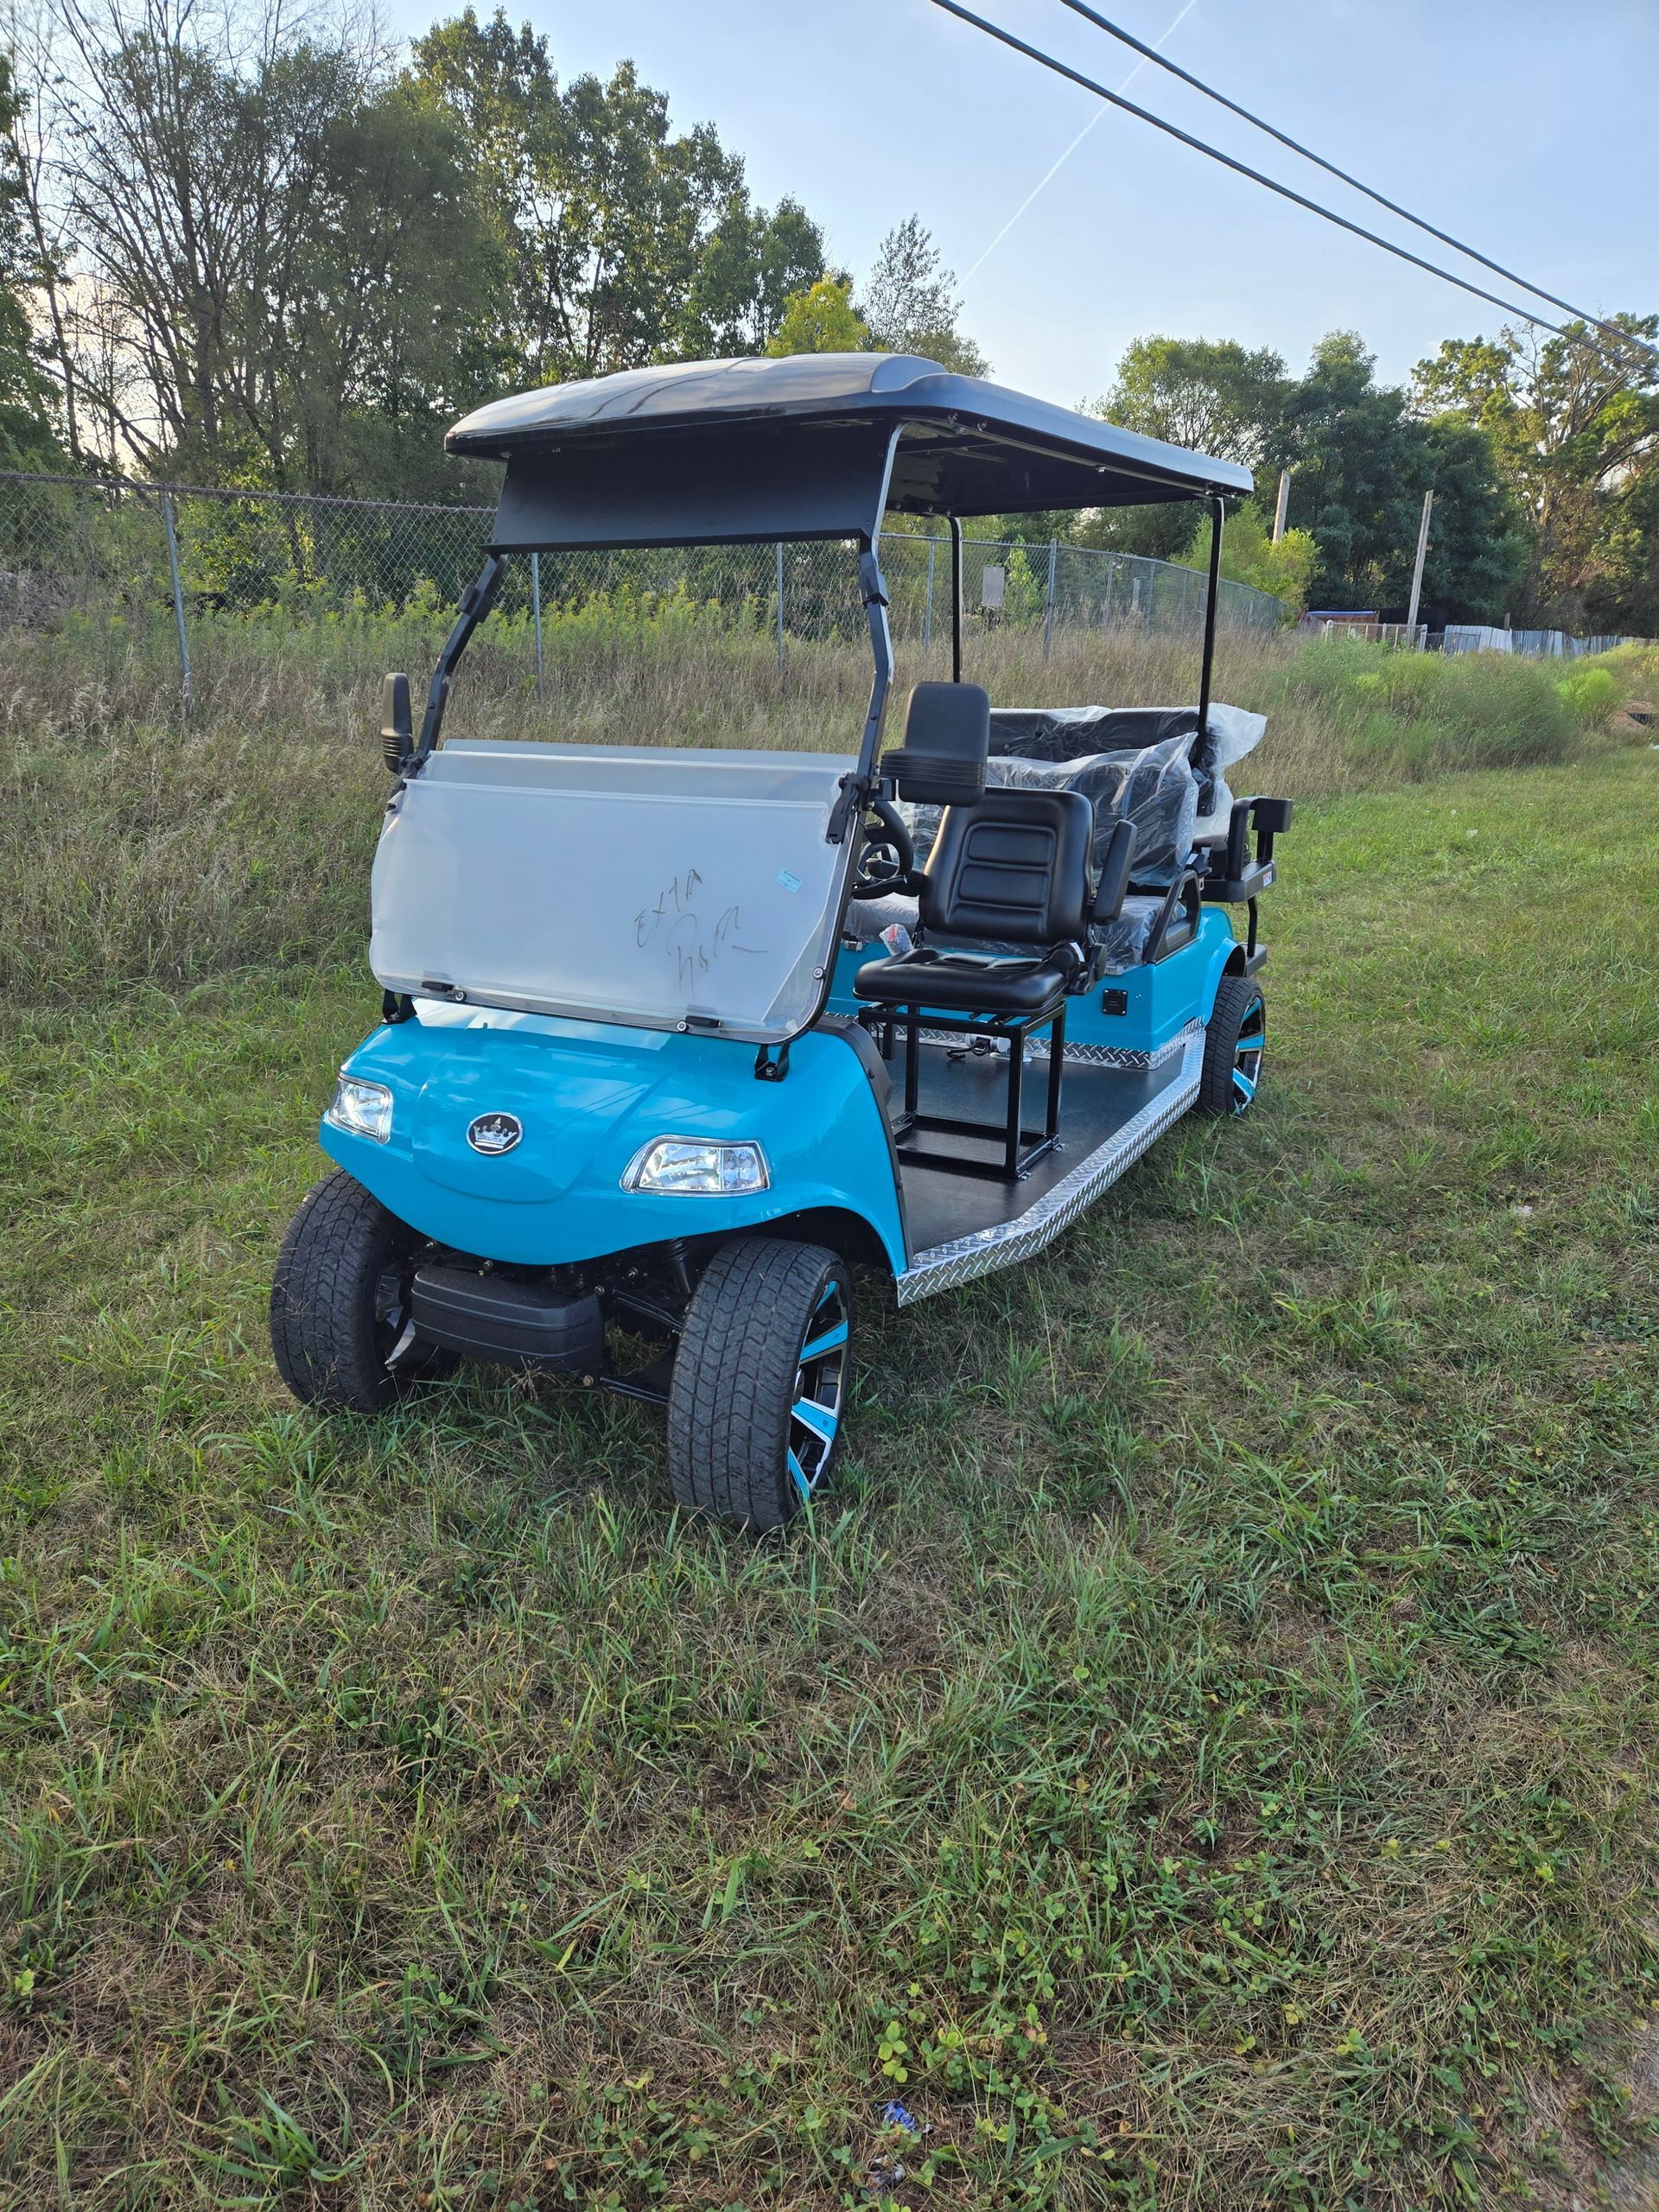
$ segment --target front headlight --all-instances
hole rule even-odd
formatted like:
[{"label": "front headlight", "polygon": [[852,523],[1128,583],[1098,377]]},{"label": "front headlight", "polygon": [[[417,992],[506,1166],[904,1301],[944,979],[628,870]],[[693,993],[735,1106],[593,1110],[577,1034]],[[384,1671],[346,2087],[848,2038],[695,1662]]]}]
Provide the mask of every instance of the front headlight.
[{"label": "front headlight", "polygon": [[393,1102],[391,1090],[381,1084],[360,1080],[342,1074],[338,1080],[333,1097],[324,1116],[325,1121],[342,1130],[385,1143],[391,1135]]},{"label": "front headlight", "polygon": [[765,1191],[770,1186],[769,1167],[760,1144],[749,1141],[720,1143],[663,1136],[637,1152],[622,1179],[622,1187],[628,1192],[683,1195],[734,1195]]}]

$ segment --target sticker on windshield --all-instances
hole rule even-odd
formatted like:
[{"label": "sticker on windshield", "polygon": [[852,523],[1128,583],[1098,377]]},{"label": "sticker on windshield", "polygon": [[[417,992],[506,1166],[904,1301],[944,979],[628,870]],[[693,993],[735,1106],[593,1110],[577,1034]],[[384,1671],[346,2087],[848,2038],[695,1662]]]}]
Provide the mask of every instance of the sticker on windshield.
[{"label": "sticker on windshield", "polygon": [[787,891],[792,893],[798,892],[801,887],[802,879],[785,868],[779,870],[775,880]]}]

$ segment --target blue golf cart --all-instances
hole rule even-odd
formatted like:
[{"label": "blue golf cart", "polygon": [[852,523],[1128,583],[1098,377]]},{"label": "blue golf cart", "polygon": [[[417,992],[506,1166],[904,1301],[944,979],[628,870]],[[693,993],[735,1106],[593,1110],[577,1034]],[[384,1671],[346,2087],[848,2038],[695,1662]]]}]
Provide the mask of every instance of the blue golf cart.
[{"label": "blue golf cart", "polygon": [[[1256,1095],[1267,1034],[1256,917],[1289,803],[1230,794],[1224,779],[1262,725],[1210,699],[1224,498],[1249,492],[1249,472],[904,356],[858,354],[721,361],[629,372],[486,405],[449,433],[449,450],[506,464],[489,556],[435,664],[417,737],[406,677],[385,679],[382,749],[395,781],[372,869],[371,967],[384,992],[382,1020],[342,1068],[321,1134],[336,1168],[304,1198],[283,1241],[270,1302],[276,1365],[301,1401],[371,1413],[461,1357],[561,1376],[665,1407],[671,1487],[681,1503],[759,1530],[784,1523],[830,1478],[848,1412],[855,1269],[886,1274],[900,1306],[1039,1253],[1185,1113],[1243,1114]],[[863,732],[845,753],[689,748],[659,728],[626,746],[440,740],[456,666],[515,556],[559,550],[724,546],[789,539],[840,542],[855,572],[874,664]],[[997,708],[964,674],[963,518],[1172,500],[1207,502],[1215,522],[1197,707]],[[952,678],[912,690],[899,747],[881,752],[893,664],[880,544],[886,516],[941,518],[950,531]]]}]

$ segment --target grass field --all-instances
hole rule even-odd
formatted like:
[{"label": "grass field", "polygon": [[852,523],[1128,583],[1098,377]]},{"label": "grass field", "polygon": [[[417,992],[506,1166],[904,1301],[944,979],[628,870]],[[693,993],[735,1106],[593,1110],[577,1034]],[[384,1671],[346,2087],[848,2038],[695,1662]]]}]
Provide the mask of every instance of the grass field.
[{"label": "grass field", "polygon": [[[761,1545],[671,1515],[656,1419],[639,1408],[474,1374],[376,1425],[302,1414],[280,1392],[264,1341],[264,1298],[285,1216],[321,1165],[312,1132],[327,1079],[376,1011],[357,946],[372,791],[296,755],[317,812],[289,823],[277,783],[213,799],[217,734],[122,791],[120,881],[96,881],[70,824],[54,817],[3,1024],[0,1462],[0,2203],[9,2207],[741,2207],[1509,2208],[1659,2202],[1659,1936],[1654,1918],[1659,1593],[1659,755],[1644,748],[1343,796],[1301,808],[1270,904],[1272,1069],[1259,1114],[1235,1128],[1184,1123],[1040,1263],[906,1312],[863,1286],[852,1462],[810,1529]],[[20,741],[10,787],[118,794],[72,730],[52,759]],[[217,903],[161,910],[195,853],[233,849]],[[895,2096],[925,2133],[882,2124]]]}]

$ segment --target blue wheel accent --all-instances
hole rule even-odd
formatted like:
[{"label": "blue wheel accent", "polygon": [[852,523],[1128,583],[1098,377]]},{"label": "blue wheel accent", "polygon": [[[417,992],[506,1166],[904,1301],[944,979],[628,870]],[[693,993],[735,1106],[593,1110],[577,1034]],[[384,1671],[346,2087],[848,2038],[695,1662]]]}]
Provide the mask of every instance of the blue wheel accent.
[{"label": "blue wheel accent", "polygon": [[1234,1112],[1240,1115],[1249,1108],[1259,1088],[1266,1033],[1265,1004],[1258,995],[1243,1016],[1235,1051],[1232,1075]]},{"label": "blue wheel accent", "polygon": [[810,1318],[799,1352],[792,1403],[790,1409],[786,1465],[791,1479],[804,1499],[811,1498],[829,1469],[840,1426],[846,1386],[850,1315],[846,1291],[839,1277],[833,1277],[825,1287]]}]

